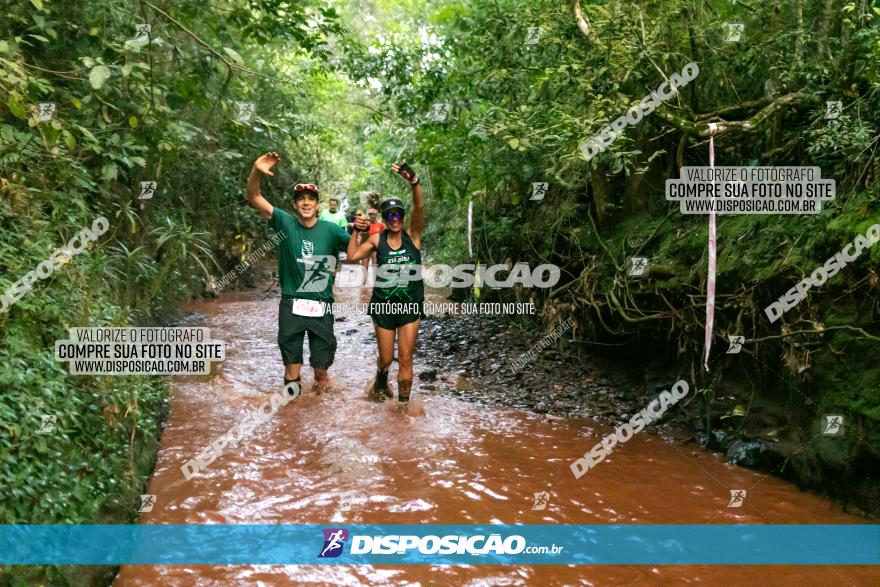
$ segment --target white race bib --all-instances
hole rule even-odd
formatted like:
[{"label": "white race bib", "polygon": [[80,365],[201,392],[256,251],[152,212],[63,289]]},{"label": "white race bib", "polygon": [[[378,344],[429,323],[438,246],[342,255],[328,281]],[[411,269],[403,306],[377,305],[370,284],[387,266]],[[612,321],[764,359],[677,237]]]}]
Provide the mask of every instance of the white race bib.
[{"label": "white race bib", "polygon": [[292,313],[296,315],[311,317],[323,317],[325,314],[325,303],[312,300],[300,299],[294,299],[292,306]]}]

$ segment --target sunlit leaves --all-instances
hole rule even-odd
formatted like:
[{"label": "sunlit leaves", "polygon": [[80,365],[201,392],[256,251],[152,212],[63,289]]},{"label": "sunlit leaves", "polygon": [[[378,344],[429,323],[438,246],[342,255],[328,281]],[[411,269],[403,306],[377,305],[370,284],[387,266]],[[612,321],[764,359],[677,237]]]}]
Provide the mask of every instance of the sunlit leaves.
[{"label": "sunlit leaves", "polygon": [[10,93],[7,99],[6,104],[12,114],[16,117],[20,119],[25,119],[27,113],[26,108],[22,102],[18,99],[14,93]]},{"label": "sunlit leaves", "polygon": [[110,68],[102,64],[103,65],[98,65],[92,68],[89,74],[89,83],[93,89],[100,89],[104,83],[111,75]]},{"label": "sunlit leaves", "polygon": [[244,61],[240,55],[234,50],[228,47],[223,47],[223,51],[231,58],[232,62],[238,65],[243,65]]},{"label": "sunlit leaves", "polygon": [[118,175],[118,168],[115,164],[111,162],[104,165],[101,169],[101,178],[107,181],[111,181],[116,179]]}]

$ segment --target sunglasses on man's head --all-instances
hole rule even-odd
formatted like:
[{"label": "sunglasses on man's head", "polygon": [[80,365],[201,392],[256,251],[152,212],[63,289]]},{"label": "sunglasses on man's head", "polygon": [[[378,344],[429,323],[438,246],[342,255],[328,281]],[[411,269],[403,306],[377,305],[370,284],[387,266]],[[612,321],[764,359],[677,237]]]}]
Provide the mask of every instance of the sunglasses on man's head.
[{"label": "sunglasses on man's head", "polygon": [[393,212],[388,212],[383,216],[387,221],[398,220],[402,221],[404,217],[403,212],[399,211],[391,211]]},{"label": "sunglasses on man's head", "polygon": [[295,185],[294,192],[297,193],[303,191],[311,191],[317,193],[317,185],[309,183],[308,184],[300,183]]}]

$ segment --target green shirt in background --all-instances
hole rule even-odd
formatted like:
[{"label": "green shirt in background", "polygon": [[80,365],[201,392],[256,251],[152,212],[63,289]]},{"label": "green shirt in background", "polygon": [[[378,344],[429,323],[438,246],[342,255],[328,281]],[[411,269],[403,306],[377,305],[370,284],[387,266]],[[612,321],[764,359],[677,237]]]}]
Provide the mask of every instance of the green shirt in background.
[{"label": "green shirt in background", "polygon": [[338,210],[334,214],[328,210],[323,210],[320,215],[320,219],[328,221],[338,226],[343,229],[347,229],[347,220],[345,215],[342,211]]},{"label": "green shirt in background", "polygon": [[332,291],[336,257],[339,252],[346,251],[350,237],[345,230],[334,224],[319,219],[311,228],[304,227],[295,216],[275,206],[269,224],[274,230],[286,236],[279,243],[278,265],[282,294],[293,297],[331,303],[333,302]]}]

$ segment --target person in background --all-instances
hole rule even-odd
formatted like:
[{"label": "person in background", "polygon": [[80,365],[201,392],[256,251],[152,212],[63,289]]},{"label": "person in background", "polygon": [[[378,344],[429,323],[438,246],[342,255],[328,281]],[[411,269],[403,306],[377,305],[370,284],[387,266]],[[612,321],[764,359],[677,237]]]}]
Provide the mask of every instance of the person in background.
[{"label": "person in background", "polygon": [[344,213],[339,210],[339,201],[335,198],[330,198],[329,203],[329,210],[322,211],[319,219],[328,221],[336,225],[345,230],[347,226],[347,221]]},{"label": "person in background", "polygon": [[[371,207],[368,211],[367,215],[369,224],[368,236],[372,236],[380,233],[385,230],[385,226],[378,217],[378,211],[374,208]],[[371,260],[374,267],[377,263],[377,253],[374,251],[370,257],[363,259],[362,263],[365,270],[368,272]]]},{"label": "person in background", "polygon": [[385,229],[385,225],[378,217],[378,212],[375,208],[371,208],[368,210],[369,232],[370,236],[377,234],[381,232]]},{"label": "person in background", "polygon": [[347,225],[346,229],[349,234],[352,234],[354,229],[354,225],[356,217],[356,212],[360,213],[359,209],[355,212],[354,210],[350,209],[349,213],[346,216]]}]

